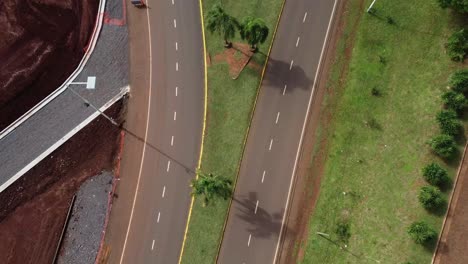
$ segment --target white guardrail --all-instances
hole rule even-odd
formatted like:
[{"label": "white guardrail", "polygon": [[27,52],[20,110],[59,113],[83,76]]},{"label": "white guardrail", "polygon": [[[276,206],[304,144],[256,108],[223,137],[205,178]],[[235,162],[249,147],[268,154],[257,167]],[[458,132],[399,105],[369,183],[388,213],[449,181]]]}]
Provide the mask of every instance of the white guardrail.
[{"label": "white guardrail", "polygon": [[95,48],[99,34],[102,28],[103,19],[106,2],[106,0],[100,0],[95,26],[92,34],[86,51],[83,57],[78,66],[72,74],[66,79],[62,85],[37,104],[16,120],[7,127],[0,132],[0,140],[6,136],[37,112],[62,93],[66,90],[68,84],[76,78],[78,74],[80,74]]}]

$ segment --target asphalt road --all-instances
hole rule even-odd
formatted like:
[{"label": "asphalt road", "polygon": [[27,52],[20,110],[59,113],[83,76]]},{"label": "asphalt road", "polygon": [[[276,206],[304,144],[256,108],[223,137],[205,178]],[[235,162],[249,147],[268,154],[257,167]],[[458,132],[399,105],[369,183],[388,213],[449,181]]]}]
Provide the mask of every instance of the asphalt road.
[{"label": "asphalt road", "polygon": [[181,249],[190,202],[190,180],[195,176],[193,172],[197,166],[202,134],[204,99],[204,67],[199,1],[167,0],[163,1],[149,0],[148,14],[150,33],[151,64],[150,91],[148,121],[146,140],[137,189],[126,236],[119,263],[177,263]]},{"label": "asphalt road", "polygon": [[299,151],[307,113],[313,97],[315,82],[329,26],[334,12],[335,0],[287,0],[283,12],[262,85],[248,138],[235,193],[217,263],[255,264],[274,263],[282,228],[288,199]]}]

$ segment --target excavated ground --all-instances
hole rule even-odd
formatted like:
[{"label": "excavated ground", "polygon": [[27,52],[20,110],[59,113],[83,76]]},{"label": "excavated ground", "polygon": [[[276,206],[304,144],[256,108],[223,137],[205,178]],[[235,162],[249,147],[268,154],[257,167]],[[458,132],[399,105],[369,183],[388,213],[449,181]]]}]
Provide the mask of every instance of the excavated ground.
[{"label": "excavated ground", "polygon": [[0,5],[0,114],[0,130],[2,130],[61,85],[76,68],[83,56],[95,24],[99,0],[1,0]]},{"label": "excavated ground", "polygon": [[[54,256],[72,197],[86,180],[104,170],[113,171],[117,160],[121,133],[120,128],[113,125],[106,119],[101,116],[96,119],[4,191],[0,195],[0,249],[1,263],[16,264],[34,264],[51,263]],[[124,104],[122,100],[113,105],[106,113],[120,122]]]}]

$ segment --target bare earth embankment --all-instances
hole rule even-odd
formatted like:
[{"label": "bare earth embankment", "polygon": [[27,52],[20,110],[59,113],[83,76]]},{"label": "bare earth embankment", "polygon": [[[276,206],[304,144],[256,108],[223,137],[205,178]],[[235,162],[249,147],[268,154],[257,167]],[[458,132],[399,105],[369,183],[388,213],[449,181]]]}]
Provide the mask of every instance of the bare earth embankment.
[{"label": "bare earth embankment", "polygon": [[2,130],[61,85],[74,70],[82,59],[95,23],[99,0],[1,0],[0,5],[0,113],[0,130]]}]

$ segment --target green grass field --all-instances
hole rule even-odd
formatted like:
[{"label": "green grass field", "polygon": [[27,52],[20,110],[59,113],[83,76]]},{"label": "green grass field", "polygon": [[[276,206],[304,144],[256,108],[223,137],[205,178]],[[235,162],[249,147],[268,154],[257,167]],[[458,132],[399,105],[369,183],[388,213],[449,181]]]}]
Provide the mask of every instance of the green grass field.
[{"label": "green grass field", "polygon": [[[209,173],[215,173],[235,180],[243,149],[243,144],[260,80],[260,73],[249,68],[245,69],[237,80],[233,80],[229,77],[227,64],[220,63],[208,66],[208,105],[207,124],[204,151],[202,161],[202,170]],[[196,199],[190,221],[188,235],[183,255],[182,262],[189,264],[198,263],[196,264],[214,263],[222,235],[222,231],[227,214],[229,201],[218,201],[206,207],[202,207],[201,199]],[[224,0],[223,5],[225,11],[239,19],[249,15],[263,18],[269,27],[271,32],[266,42],[258,47],[261,53],[255,55],[254,60],[263,66],[266,58],[262,53],[266,54],[268,50],[281,6],[283,0]],[[223,51],[223,39],[207,32],[206,37],[207,51],[212,57]],[[204,0],[203,4],[204,14],[219,0]],[[236,42],[241,40],[235,38]]]},{"label": "green grass field", "polygon": [[[327,88],[334,94],[324,107],[332,107],[333,118],[330,127],[324,128],[322,135],[328,139],[328,154],[318,202],[309,224],[308,243],[303,245],[305,252],[302,263],[376,263],[376,259],[382,263],[430,263],[433,252],[433,248],[425,248],[412,242],[407,235],[407,228],[412,221],[425,220],[438,230],[441,226],[444,216],[427,213],[418,202],[417,195],[420,188],[425,183],[421,175],[421,168],[429,161],[436,160],[442,164],[430,151],[426,141],[439,132],[435,119],[436,112],[441,108],[440,96],[446,88],[448,75],[461,65],[451,62],[445,52],[444,45],[453,28],[454,22],[449,11],[440,9],[435,0],[394,1],[377,1],[376,8],[378,18],[364,13],[357,25],[357,30],[353,32],[353,22],[366,10],[359,7],[359,1],[349,1],[346,16],[347,22]],[[346,251],[315,233],[322,232],[330,234],[330,240],[337,240],[336,225],[339,221],[349,221],[351,234]],[[344,52],[352,34],[356,34],[351,61],[345,61]],[[340,66],[344,63],[349,63],[349,70],[344,81],[340,81]],[[446,165],[453,177],[458,162]],[[380,97],[371,95],[372,88],[377,88],[383,93]],[[391,17],[397,24],[389,24],[387,17]],[[372,1],[368,0],[364,6],[368,6]]]}]

